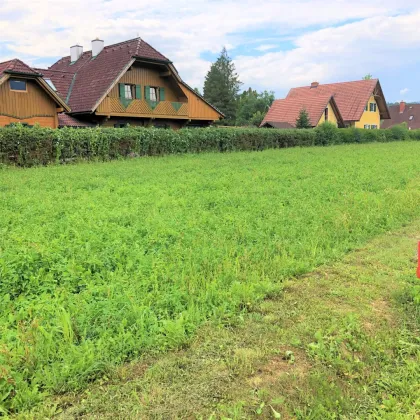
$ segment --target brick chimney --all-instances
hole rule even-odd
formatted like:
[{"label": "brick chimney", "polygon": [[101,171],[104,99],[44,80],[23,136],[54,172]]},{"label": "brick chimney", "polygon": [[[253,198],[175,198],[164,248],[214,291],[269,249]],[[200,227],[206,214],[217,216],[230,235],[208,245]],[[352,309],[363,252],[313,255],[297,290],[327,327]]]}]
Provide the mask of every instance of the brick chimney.
[{"label": "brick chimney", "polygon": [[405,110],[406,105],[405,101],[401,101],[400,104],[400,114],[402,114]]},{"label": "brick chimney", "polygon": [[311,84],[311,88],[317,88],[319,84],[319,82],[312,82]]}]

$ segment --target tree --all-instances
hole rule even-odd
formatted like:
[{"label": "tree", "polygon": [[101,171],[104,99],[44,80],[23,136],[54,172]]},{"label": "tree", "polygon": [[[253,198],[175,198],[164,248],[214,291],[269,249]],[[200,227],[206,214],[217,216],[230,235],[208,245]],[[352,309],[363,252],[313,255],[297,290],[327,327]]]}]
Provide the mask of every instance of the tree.
[{"label": "tree", "polygon": [[202,96],[201,92],[200,92],[199,88],[196,87],[192,90],[194,90],[194,92],[201,96]]},{"label": "tree", "polygon": [[274,92],[270,92],[266,91],[258,93],[250,88],[243,92],[239,97],[238,106],[236,116],[236,125],[242,126],[251,125],[257,125],[256,122],[257,120],[253,118],[255,114],[262,115],[263,119],[274,100]]},{"label": "tree", "polygon": [[366,80],[371,80],[373,77],[370,73],[366,75],[361,79]]},{"label": "tree", "polygon": [[203,95],[205,99],[225,114],[224,124],[229,125],[234,125],[235,121],[239,90],[242,83],[239,80],[234,64],[229,56],[225,47],[224,47],[216,62],[212,64],[210,69],[206,76],[204,84]]},{"label": "tree", "polygon": [[296,128],[300,129],[311,128],[312,128],[312,126],[310,122],[309,116],[305,108],[302,108],[296,121]]},{"label": "tree", "polygon": [[257,111],[257,112],[253,114],[250,120],[250,124],[254,126],[259,127],[264,119],[266,112]]}]

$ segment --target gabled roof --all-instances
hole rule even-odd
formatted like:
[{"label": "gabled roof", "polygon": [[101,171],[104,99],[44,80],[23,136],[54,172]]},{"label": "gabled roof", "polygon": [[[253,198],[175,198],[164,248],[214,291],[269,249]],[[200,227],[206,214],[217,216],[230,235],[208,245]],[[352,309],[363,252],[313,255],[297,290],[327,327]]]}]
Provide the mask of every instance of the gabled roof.
[{"label": "gabled roof", "polygon": [[410,129],[420,129],[420,104],[406,104],[402,107],[404,112],[400,112],[400,105],[395,105],[389,106],[390,116],[391,118],[382,122],[381,128],[385,129],[390,128],[398,124],[407,123],[407,127]]},{"label": "gabled roof", "polygon": [[0,63],[0,78],[3,74],[7,73],[16,74],[23,74],[28,75],[39,76],[39,74],[33,69],[20,60],[18,59],[13,59],[8,61]]},{"label": "gabled roof", "polygon": [[313,127],[317,125],[326,108],[330,102],[335,112],[340,126],[344,125],[341,115],[337,107],[333,96],[328,93],[324,93],[313,89],[303,91],[298,95],[279,100],[275,100],[266,115],[261,125],[264,126],[267,122],[271,122],[270,125],[281,123],[282,127],[278,128],[283,128],[288,125],[294,127],[296,126],[296,121],[302,109],[306,109],[312,126]]},{"label": "gabled roof", "polygon": [[70,109],[63,98],[48,85],[42,77],[42,74],[37,71],[18,59],[15,59],[0,63],[0,83],[4,82],[9,77],[14,75],[33,80],[37,82],[56,103],[66,111],[70,111]]},{"label": "gabled roof", "polygon": [[320,84],[315,87],[307,86],[296,88],[292,88],[287,96],[287,99],[305,97],[308,91],[317,91],[321,95],[329,95],[334,97],[341,114],[345,122],[359,121],[362,115],[370,97],[373,93],[377,102],[380,113],[381,119],[386,119],[390,117],[384,96],[378,79],[370,79],[348,82],[326,84]]},{"label": "gabled roof", "polygon": [[[92,112],[100,100],[107,91],[131,64],[136,58],[149,60],[155,62],[171,63],[168,59],[140,38],[136,38],[131,40],[107,46],[94,58],[91,51],[84,52],[80,58],[74,63],[71,62],[70,56],[64,57],[51,66],[48,70],[69,73],[72,75],[72,80],[69,85],[66,79],[66,87],[60,95],[67,97],[67,102],[74,113],[87,112]],[[55,73],[49,73],[54,84],[58,82],[59,76]]]}]

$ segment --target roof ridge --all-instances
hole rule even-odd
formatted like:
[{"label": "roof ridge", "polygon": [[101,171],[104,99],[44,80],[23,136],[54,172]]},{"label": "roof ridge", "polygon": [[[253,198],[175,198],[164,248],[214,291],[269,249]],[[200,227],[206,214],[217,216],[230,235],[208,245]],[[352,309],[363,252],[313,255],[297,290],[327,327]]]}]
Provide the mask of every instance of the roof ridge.
[{"label": "roof ridge", "polygon": [[145,44],[157,53],[163,56],[166,60],[170,61],[167,57],[152,46],[146,41],[142,40]]},{"label": "roof ridge", "polygon": [[[373,78],[371,79],[364,79],[348,81],[335,82],[327,83],[319,83],[318,87],[334,85],[352,83],[367,82],[371,82],[375,81],[377,82],[380,80],[377,78]],[[310,85],[302,85],[304,86],[300,86],[291,88],[291,90],[294,89],[307,88],[312,86]]]},{"label": "roof ridge", "polygon": [[46,68],[47,69],[37,67],[33,67],[34,71],[35,70],[45,71],[52,72],[67,74],[72,75],[75,74],[67,71],[62,70],[58,70]]},{"label": "roof ridge", "polygon": [[[142,41],[141,37],[137,37],[129,40],[123,41],[117,43],[104,46],[103,50],[116,47],[118,46],[132,42],[136,40]],[[90,50],[83,51],[82,55],[79,58],[86,54],[90,53],[92,52],[91,48]],[[61,60],[66,58],[70,58],[70,55],[67,55],[62,57],[57,61],[61,61]]]}]

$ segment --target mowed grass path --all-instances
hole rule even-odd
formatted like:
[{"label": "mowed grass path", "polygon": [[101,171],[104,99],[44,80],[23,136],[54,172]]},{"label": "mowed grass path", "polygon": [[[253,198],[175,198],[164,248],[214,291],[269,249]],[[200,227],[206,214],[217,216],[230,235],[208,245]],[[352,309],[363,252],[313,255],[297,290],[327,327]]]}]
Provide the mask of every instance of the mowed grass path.
[{"label": "mowed grass path", "polygon": [[3,411],[14,411],[30,407],[44,398],[44,393],[58,393],[81,388],[116,365],[144,354],[183,346],[190,340],[198,326],[208,319],[219,326],[235,323],[241,313],[252,310],[263,298],[278,296],[283,279],[310,271],[316,266],[338,258],[382,232],[399,227],[418,215],[420,199],[420,142],[396,143],[266,151],[261,153],[205,154],[60,167],[0,171],[0,386]]}]

